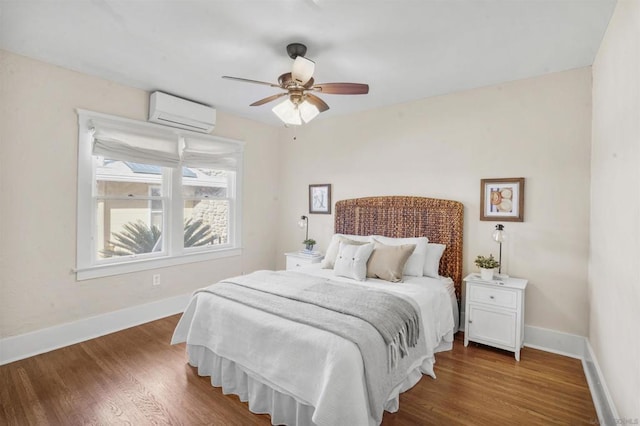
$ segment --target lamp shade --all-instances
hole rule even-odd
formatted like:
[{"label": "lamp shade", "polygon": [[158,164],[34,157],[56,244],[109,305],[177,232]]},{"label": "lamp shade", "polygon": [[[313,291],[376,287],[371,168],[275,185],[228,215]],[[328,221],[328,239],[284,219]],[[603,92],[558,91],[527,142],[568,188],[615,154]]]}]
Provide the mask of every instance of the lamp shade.
[{"label": "lamp shade", "polygon": [[272,110],[285,124],[294,125],[301,125],[302,123],[300,113],[296,105],[288,99],[283,102],[275,106]]},{"label": "lamp shade", "polygon": [[305,233],[305,242],[308,238],[308,217],[304,215],[303,214],[300,218],[300,219],[298,222],[298,226],[301,228],[306,228]]},{"label": "lamp shade", "polygon": [[492,234],[492,236],[493,240],[499,243],[502,243],[506,238],[506,233],[504,230],[504,226],[501,224],[497,224]]},{"label": "lamp shade", "polygon": [[289,98],[276,106],[271,110],[286,124],[291,125],[301,125],[303,121],[307,123],[314,119],[320,112],[317,107],[306,100],[296,105]]},{"label": "lamp shade", "polygon": [[301,103],[298,107],[302,120],[307,123],[314,119],[320,112],[316,106],[305,100],[305,101]]},{"label": "lamp shade", "polygon": [[312,61],[302,56],[297,56],[294,62],[292,70],[292,76],[295,81],[302,85],[306,84],[310,80],[313,75],[315,67],[315,63]]},{"label": "lamp shade", "polygon": [[300,228],[304,228],[305,227],[307,223],[307,219],[306,216],[302,216],[300,220],[298,221],[298,225]]}]

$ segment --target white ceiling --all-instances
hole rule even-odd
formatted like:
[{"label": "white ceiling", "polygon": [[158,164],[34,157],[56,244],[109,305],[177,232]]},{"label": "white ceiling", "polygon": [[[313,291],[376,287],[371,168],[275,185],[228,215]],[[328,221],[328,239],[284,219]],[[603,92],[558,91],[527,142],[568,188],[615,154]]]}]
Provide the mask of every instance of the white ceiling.
[{"label": "white ceiling", "polygon": [[250,108],[249,103],[279,92],[276,88],[223,80],[222,74],[276,83],[279,74],[290,71],[292,62],[284,47],[290,42],[303,42],[308,46],[307,57],[316,62],[315,82],[357,82],[370,84],[370,94],[357,96],[321,95],[331,108],[321,118],[355,112],[437,95],[591,65],[615,5],[615,0],[273,0],[146,1],[80,0],[14,1],[0,0],[0,48],[148,91],[159,90],[215,106],[219,110],[275,125],[281,124],[270,110],[276,103]]}]

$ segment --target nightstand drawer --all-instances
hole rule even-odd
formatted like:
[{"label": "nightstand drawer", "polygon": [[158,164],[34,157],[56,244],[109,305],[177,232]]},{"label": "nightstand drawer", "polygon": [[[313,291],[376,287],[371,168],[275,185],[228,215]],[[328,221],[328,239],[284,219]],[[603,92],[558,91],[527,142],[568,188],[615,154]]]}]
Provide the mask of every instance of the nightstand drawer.
[{"label": "nightstand drawer", "polygon": [[513,309],[516,309],[517,305],[517,297],[518,295],[516,291],[505,289],[491,288],[475,285],[471,285],[469,294],[470,302],[476,302]]},{"label": "nightstand drawer", "polygon": [[286,259],[286,269],[289,270],[296,269],[300,267],[315,264],[321,262],[324,256],[309,256],[303,255],[296,253],[285,253]]},{"label": "nightstand drawer", "polygon": [[302,266],[309,265],[312,263],[309,259],[305,259],[297,257],[287,257],[286,260],[286,269],[288,270],[298,268]]}]

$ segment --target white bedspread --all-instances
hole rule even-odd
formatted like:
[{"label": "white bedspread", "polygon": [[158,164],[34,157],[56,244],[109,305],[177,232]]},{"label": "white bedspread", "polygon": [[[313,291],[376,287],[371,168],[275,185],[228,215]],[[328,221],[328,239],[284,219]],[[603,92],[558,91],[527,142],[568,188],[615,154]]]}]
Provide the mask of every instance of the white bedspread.
[{"label": "white bedspread", "polygon": [[[303,404],[315,407],[312,419],[316,425],[370,425],[371,421],[364,382],[362,358],[355,344],[329,332],[285,319],[206,293],[198,293],[191,300],[173,335],[172,344],[186,342],[190,345],[206,347],[219,356],[239,364],[248,375]],[[390,411],[397,409],[397,394],[415,384],[415,369],[435,377],[433,370],[435,349],[444,341],[452,342],[455,323],[449,288],[443,281],[426,277],[412,278],[401,284],[391,284],[384,281],[370,279],[360,284],[411,296],[421,309],[428,354],[418,365],[406,372],[413,378],[392,392],[386,409]],[[337,279],[331,270],[321,270],[316,264],[296,271]]]}]

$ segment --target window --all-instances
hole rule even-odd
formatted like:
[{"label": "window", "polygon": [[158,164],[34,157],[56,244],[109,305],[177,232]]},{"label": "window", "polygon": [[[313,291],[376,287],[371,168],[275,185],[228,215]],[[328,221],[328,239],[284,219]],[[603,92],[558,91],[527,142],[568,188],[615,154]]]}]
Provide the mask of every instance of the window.
[{"label": "window", "polygon": [[95,259],[97,264],[102,260],[127,257],[133,257],[151,253],[164,253],[161,238],[164,226],[166,199],[162,196],[165,191],[163,183],[163,170],[159,166],[108,159],[102,156],[94,156],[93,161],[94,182],[93,203],[95,214]]},{"label": "window", "polygon": [[243,143],[235,141],[102,114],[79,110],[78,205],[77,279],[85,279],[240,254],[240,183]]}]

